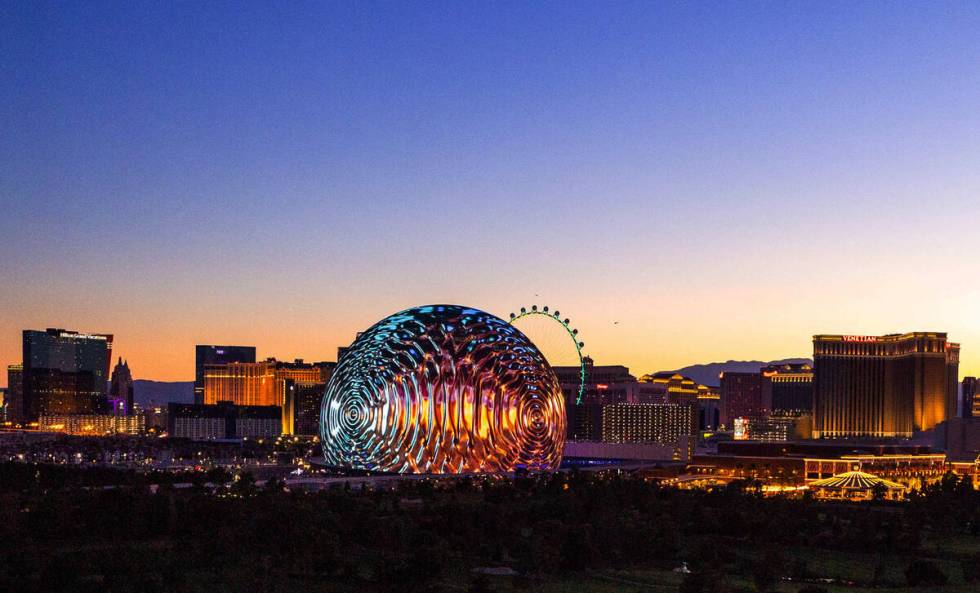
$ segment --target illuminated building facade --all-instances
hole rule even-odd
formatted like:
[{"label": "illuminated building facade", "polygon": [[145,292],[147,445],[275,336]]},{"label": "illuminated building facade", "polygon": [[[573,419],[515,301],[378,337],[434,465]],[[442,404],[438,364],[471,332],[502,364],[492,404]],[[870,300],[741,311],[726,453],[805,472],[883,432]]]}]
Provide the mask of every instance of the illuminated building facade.
[{"label": "illuminated building facade", "polygon": [[774,412],[745,419],[745,438],[749,440],[780,442],[810,438],[812,431],[812,414],[792,411],[790,412]]},{"label": "illuminated building facade", "polygon": [[698,398],[699,418],[699,428],[703,430],[714,430],[718,428],[720,423],[720,387],[706,387],[703,392],[699,390]]},{"label": "illuminated building facade", "polygon": [[274,438],[282,434],[282,412],[279,406],[244,406],[234,405],[228,402],[222,402],[214,405],[181,404],[169,403],[167,411],[167,427],[169,436],[177,438],[188,438],[194,440],[251,439]]},{"label": "illuminated building facade", "polygon": [[275,360],[270,360],[254,363],[240,363],[236,362],[218,365],[206,365],[204,369],[204,405],[213,405],[219,402],[231,402],[236,405],[276,405],[282,403],[282,392],[276,388]]},{"label": "illuminated building facade", "polygon": [[696,407],[691,404],[616,404],[605,406],[602,411],[602,441],[612,443],[647,443],[676,444],[684,437],[689,437],[696,434]]},{"label": "illuminated building facade", "polygon": [[204,380],[205,367],[209,365],[221,365],[231,363],[253,363],[257,360],[255,347],[247,346],[197,345],[195,349],[195,374],[194,391],[195,403],[200,404],[205,403],[204,396],[205,387]]},{"label": "illuminated building facade", "polygon": [[5,397],[6,407],[6,421],[15,424],[20,423],[24,421],[23,387],[23,366],[19,364],[7,366],[7,389]]},{"label": "illuminated building facade", "polygon": [[284,434],[293,434],[297,409],[295,400],[296,386],[304,387],[304,394],[309,397],[310,393],[307,387],[319,384],[321,397],[323,391],[322,387],[335,363],[330,362],[306,363],[301,358],[289,363],[271,358],[260,362],[242,363],[235,362],[219,365],[206,365],[204,371],[204,404],[211,405],[221,402],[229,402],[241,406],[278,406],[283,410],[282,427]]},{"label": "illuminated building facade", "polygon": [[733,440],[741,441],[749,439],[749,418],[745,417],[737,417],[732,419],[731,425],[732,431],[732,436]]},{"label": "illuminated building facade", "polygon": [[556,371],[565,393],[569,416],[568,422],[570,439],[588,441],[602,441],[602,406],[622,403],[627,404],[660,403],[691,404],[699,408],[703,397],[709,409],[708,418],[717,425],[716,404],[719,392],[696,382],[690,378],[672,371],[645,375],[638,380],[630,374],[627,367],[619,365],[595,366],[591,358],[585,357],[586,381],[583,403],[576,407],[572,396],[577,388],[577,367],[556,367]]},{"label": "illuminated building facade", "polygon": [[978,391],[978,382],[976,377],[965,377],[962,382],[961,411],[961,417],[967,418],[970,417],[980,417],[980,391]]},{"label": "illuminated building facade", "polygon": [[809,363],[766,366],[761,370],[762,378],[762,408],[780,414],[812,413],[813,405],[813,368]]},{"label": "illuminated building facade", "polygon": [[814,335],[814,438],[889,437],[911,437],[914,432],[930,430],[955,414],[957,398],[959,345],[947,341],[946,334],[922,332],[879,336]]},{"label": "illuminated building facade", "polygon": [[897,453],[877,455],[869,454],[859,455],[842,455],[836,458],[830,457],[804,457],[804,475],[807,482],[829,478],[835,475],[849,471],[862,471],[900,483],[906,486],[919,488],[926,484],[940,480],[947,471],[947,456],[941,453],[935,454],[906,454]]},{"label": "illuminated building facade", "polygon": [[827,478],[809,483],[809,488],[814,494],[816,498],[823,499],[850,500],[871,500],[876,497],[888,500],[899,500],[903,498],[906,488],[902,485],[873,475],[858,471],[850,471]]},{"label": "illuminated building facade", "polygon": [[271,358],[257,363],[231,363],[223,365],[209,365],[205,367],[205,404],[214,404],[221,401],[227,401],[239,405],[284,405],[284,382],[288,380],[304,382],[319,382],[320,374],[319,368],[299,362],[293,363],[284,363]]},{"label": "illuminated building facade", "polygon": [[964,477],[969,475],[974,485],[974,489],[980,490],[980,458],[975,458],[971,460],[959,461],[950,461],[949,466],[950,471],[958,476]]},{"label": "illuminated building facade", "polygon": [[628,403],[662,403],[693,404],[697,406],[698,414],[698,426],[702,429],[716,429],[720,422],[720,388],[700,384],[690,377],[671,371],[667,371],[641,376],[638,383],[648,389],[637,393],[635,397],[629,399]]},{"label": "illuminated building facade", "polygon": [[285,404],[283,412],[283,434],[312,436],[319,435],[320,410],[326,384],[322,382],[298,382],[287,379],[285,387]]},{"label": "illuminated building facade", "polygon": [[[172,438],[187,438],[193,440],[219,440],[233,438],[228,434],[227,427],[230,423],[224,414],[209,414],[201,413],[191,414],[169,409],[167,414],[168,420],[168,435]],[[173,415],[177,411],[177,415]]]},{"label": "illuminated building facade", "polygon": [[321,441],[327,465],[401,473],[441,473],[506,472],[521,468],[552,471],[560,465],[566,434],[565,401],[556,375],[536,346],[516,327],[484,311],[455,305],[431,305],[406,310],[385,318],[360,335],[339,360],[326,389],[321,412]]},{"label": "illuminated building facade", "polygon": [[[573,365],[551,367],[557,378],[565,400],[567,435],[570,440],[597,441],[601,440],[601,407],[607,403],[624,402],[630,397],[630,390],[636,380],[627,367],[620,365],[595,365],[592,357],[584,356],[583,361],[585,375],[584,384],[582,382],[582,367]],[[582,392],[582,401],[578,402],[580,388]]]},{"label": "illuminated building facade", "polygon": [[[595,365],[593,359],[587,356],[583,360],[585,373],[584,390],[581,401],[601,404],[623,402],[636,397],[637,382],[635,377],[630,374],[629,368],[621,365]],[[552,368],[557,377],[566,401],[566,407],[570,410],[578,398],[579,390],[582,386],[581,378],[582,368],[578,366],[556,366]]]},{"label": "illuminated building facade", "polygon": [[68,415],[40,415],[38,429],[42,431],[55,432],[60,432],[72,435],[83,435],[98,436],[116,434],[138,435],[144,431],[144,419],[142,415],[138,415],[82,414],[72,414]]},{"label": "illuminated building facade", "polygon": [[319,434],[321,405],[326,386],[337,363],[332,362],[319,362],[312,365],[318,369],[318,380],[312,380],[314,376],[300,360],[290,365],[281,365],[280,376],[284,384],[283,423],[283,434],[313,436]]},{"label": "illuminated building facade", "polygon": [[687,469],[692,474],[699,474],[705,476],[712,476],[726,480],[750,478],[756,480],[779,483],[787,485],[803,485],[802,477],[804,462],[802,458],[787,457],[775,455],[736,455],[720,454],[696,455],[693,459],[693,465]]},{"label": "illuminated building facade", "polygon": [[312,363],[306,363],[301,359],[297,359],[293,362],[276,361],[276,378],[281,381],[290,380],[301,383],[312,383],[323,382],[324,374],[323,365],[333,365],[333,363],[322,362]]},{"label": "illuminated building facade", "polygon": [[103,334],[86,334],[60,329],[50,328],[44,331],[24,330],[23,335],[23,414],[25,420],[34,421],[42,415],[83,414],[99,414],[108,411],[107,393],[108,361],[111,351],[111,336]]},{"label": "illuminated building facade", "polygon": [[323,372],[320,365],[329,363],[305,363],[302,358],[290,363],[270,358],[260,362],[248,363],[231,363],[219,365],[206,365],[204,371],[204,404],[213,404],[223,401],[231,402],[237,405],[283,406],[285,401],[285,381],[292,381],[298,383],[322,383]]},{"label": "illuminated building facade", "polygon": [[725,426],[731,428],[735,418],[746,418],[760,414],[764,411],[762,395],[762,374],[757,372],[725,372],[720,375],[720,422]]},{"label": "illuminated building facade", "polygon": [[696,404],[700,395],[708,393],[708,387],[699,384],[691,378],[675,372],[667,371],[642,376],[639,380],[640,383],[650,386],[654,388],[629,403],[663,403]]},{"label": "illuminated building facade", "polygon": [[862,471],[914,489],[941,480],[949,468],[947,455],[932,453],[927,446],[843,443],[833,441],[775,442],[745,441],[727,441],[718,444],[718,454],[696,455],[694,472],[729,479],[750,478],[782,484],[800,486],[850,471]]},{"label": "illuminated building facade", "polygon": [[147,432],[155,433],[159,434],[167,430],[167,412],[168,408],[165,406],[154,406],[146,409],[144,413],[145,421],[145,428]]}]

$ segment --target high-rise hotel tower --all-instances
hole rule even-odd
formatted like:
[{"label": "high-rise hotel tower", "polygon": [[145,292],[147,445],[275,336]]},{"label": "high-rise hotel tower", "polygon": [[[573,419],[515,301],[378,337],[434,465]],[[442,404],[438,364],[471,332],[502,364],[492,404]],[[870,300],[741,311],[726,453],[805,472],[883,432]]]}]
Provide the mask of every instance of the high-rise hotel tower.
[{"label": "high-rise hotel tower", "polygon": [[222,365],[232,363],[256,363],[256,348],[251,346],[196,345],[195,352],[196,357],[195,366],[194,398],[196,404],[205,404],[205,367],[209,365]]},{"label": "high-rise hotel tower", "polygon": [[911,437],[914,432],[928,430],[956,414],[959,345],[948,341],[945,333],[917,332],[879,336],[814,335],[814,438],[889,437]]},{"label": "high-rise hotel tower", "polygon": [[111,354],[112,334],[87,334],[61,329],[48,328],[44,331],[23,330],[23,406],[20,412],[24,420],[33,421],[44,415],[67,414],[101,414],[107,411],[107,384]]}]

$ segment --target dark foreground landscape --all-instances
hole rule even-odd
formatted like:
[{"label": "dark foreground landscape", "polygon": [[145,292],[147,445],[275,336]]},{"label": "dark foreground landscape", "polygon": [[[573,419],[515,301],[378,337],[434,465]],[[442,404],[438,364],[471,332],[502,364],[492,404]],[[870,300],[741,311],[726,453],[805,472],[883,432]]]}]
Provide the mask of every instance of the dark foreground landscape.
[{"label": "dark foreground landscape", "polygon": [[192,487],[176,488],[150,476],[106,469],[92,470],[8,462],[0,468],[0,591],[138,592],[395,591],[787,591],[975,591],[980,584],[980,494],[970,483],[951,476],[907,502],[831,503],[804,499],[763,498],[747,483],[709,491],[668,489],[642,479],[608,474],[573,474],[402,482],[393,490],[362,489],[356,480],[323,493],[288,492],[275,480],[259,488],[247,473],[236,479],[221,470],[199,474]]}]

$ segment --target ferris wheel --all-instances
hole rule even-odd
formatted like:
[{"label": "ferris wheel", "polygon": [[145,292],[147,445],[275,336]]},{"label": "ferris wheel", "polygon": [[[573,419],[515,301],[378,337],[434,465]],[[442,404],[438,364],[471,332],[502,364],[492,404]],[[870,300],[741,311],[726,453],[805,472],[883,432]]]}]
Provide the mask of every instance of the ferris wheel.
[{"label": "ferris wheel", "polygon": [[580,404],[585,392],[586,366],[582,350],[586,344],[578,339],[578,330],[572,327],[568,318],[562,318],[559,311],[550,311],[548,305],[541,308],[534,304],[530,308],[522,307],[519,313],[511,313],[509,323],[518,327],[539,349],[552,367],[559,366],[579,366],[579,386],[575,402]]}]

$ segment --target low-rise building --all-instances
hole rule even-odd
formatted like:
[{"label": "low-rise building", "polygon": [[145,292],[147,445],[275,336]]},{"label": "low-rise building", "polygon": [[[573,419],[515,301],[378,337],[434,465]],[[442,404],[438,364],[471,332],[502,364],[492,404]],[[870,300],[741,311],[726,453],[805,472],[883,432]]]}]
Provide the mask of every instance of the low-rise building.
[{"label": "low-rise building", "polygon": [[636,463],[664,461],[679,461],[686,462],[690,461],[690,436],[674,444],[644,443],[567,442],[564,454],[565,459],[581,461],[595,460],[599,466],[607,464],[611,461],[623,463]]},{"label": "low-rise building", "polygon": [[888,500],[898,500],[904,497],[906,489],[904,485],[870,474],[858,471],[849,471],[827,478],[811,482],[808,486],[817,498],[844,500],[871,500],[877,498]]},{"label": "low-rise building", "polygon": [[219,402],[213,405],[183,404],[172,403],[168,405],[167,418],[169,436],[179,438],[188,438],[196,440],[239,439],[250,438],[273,438],[282,434],[282,409],[278,406],[238,406],[228,402]]},{"label": "low-rise building", "polygon": [[692,455],[697,427],[697,413],[695,404],[654,404],[613,404],[602,407],[602,441],[608,443],[656,443],[673,446],[684,441],[691,450],[686,453],[686,459]]},{"label": "low-rise building", "polygon": [[942,431],[944,438],[945,450],[950,457],[959,461],[976,459],[980,454],[980,417],[972,417],[970,418],[952,418],[942,425]]},{"label": "low-rise building", "polygon": [[903,445],[850,442],[829,443],[825,441],[777,442],[746,441],[719,442],[717,454],[697,455],[694,462],[700,473],[731,478],[748,478],[776,483],[802,485],[850,471],[862,471],[916,489],[939,480],[950,469],[947,456],[920,445]]},{"label": "low-rise building", "polygon": [[87,435],[91,436],[117,434],[137,435],[142,433],[144,429],[144,419],[142,415],[133,414],[129,416],[84,414],[85,415],[43,415],[39,417],[38,430],[42,431],[59,432],[74,435]]},{"label": "low-rise building", "polygon": [[739,440],[754,440],[774,442],[784,442],[810,438],[812,431],[812,415],[803,413],[784,412],[753,416],[749,418],[735,420],[736,433],[741,424],[744,432]]}]

